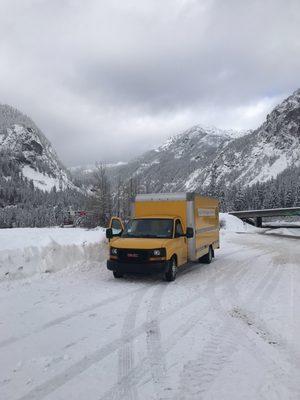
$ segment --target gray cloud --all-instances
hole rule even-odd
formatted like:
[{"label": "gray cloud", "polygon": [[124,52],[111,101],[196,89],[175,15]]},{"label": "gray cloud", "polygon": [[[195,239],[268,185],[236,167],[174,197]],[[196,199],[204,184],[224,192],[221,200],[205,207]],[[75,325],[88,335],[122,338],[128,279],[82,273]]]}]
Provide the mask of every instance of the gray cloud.
[{"label": "gray cloud", "polygon": [[226,128],[248,129],[258,126],[273,106],[299,87],[300,53],[300,2],[296,0],[253,0],[249,1],[229,0],[165,0],[161,2],[153,0],[132,0],[127,2],[107,0],[89,0],[85,2],[77,0],[29,0],[25,2],[14,0],[2,0],[0,4],[0,64],[1,102],[12,104],[31,116],[53,143],[63,161],[69,165],[87,163],[102,159],[108,161],[126,160],[160,143],[167,137],[198,123]]}]

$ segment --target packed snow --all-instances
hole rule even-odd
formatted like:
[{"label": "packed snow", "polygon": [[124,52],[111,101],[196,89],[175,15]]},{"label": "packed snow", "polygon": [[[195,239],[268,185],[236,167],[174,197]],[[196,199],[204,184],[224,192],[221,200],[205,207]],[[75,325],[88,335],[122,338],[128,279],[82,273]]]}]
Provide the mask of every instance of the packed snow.
[{"label": "packed snow", "polygon": [[49,273],[70,267],[80,266],[89,262],[97,262],[104,259],[106,247],[104,229],[100,228],[89,230],[78,228],[65,229],[67,228],[52,227],[54,228],[26,228],[0,229],[0,280],[20,278],[31,276],[39,272],[41,273],[45,272]]},{"label": "packed snow", "polygon": [[[300,246],[295,246],[295,240],[258,234],[254,228],[246,226],[229,215],[220,215],[224,228],[221,232],[221,248],[212,264],[194,264],[179,271],[176,282],[166,283],[159,277],[129,276],[115,280],[105,264],[106,246],[103,231],[99,229],[92,231],[80,229],[16,229],[0,231],[0,252],[11,251],[10,255],[1,267],[6,265],[14,254],[36,246],[38,257],[34,259],[34,249],[29,254],[32,266],[36,260],[36,272],[34,277],[3,279],[0,284],[0,399],[11,400],[161,399],[266,400],[284,399],[295,400],[300,398],[299,370],[300,366],[300,289]],[[42,248],[64,249],[64,256],[55,260],[59,265],[68,267],[54,273],[45,273],[40,266]],[[48,257],[49,264],[56,251]],[[74,253],[69,261],[65,256]]]}]

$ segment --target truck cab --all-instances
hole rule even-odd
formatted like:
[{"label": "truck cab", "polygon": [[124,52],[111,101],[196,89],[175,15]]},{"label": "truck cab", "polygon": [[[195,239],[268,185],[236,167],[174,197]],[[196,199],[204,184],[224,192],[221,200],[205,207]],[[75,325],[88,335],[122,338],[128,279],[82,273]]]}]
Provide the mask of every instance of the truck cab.
[{"label": "truck cab", "polygon": [[188,228],[184,231],[183,222],[180,216],[174,215],[150,215],[130,219],[125,226],[119,218],[114,217],[111,219],[110,226],[106,233],[110,241],[109,246],[109,259],[107,263],[108,269],[113,271],[114,276],[118,278],[122,277],[124,273],[147,273],[158,272],[163,273],[166,280],[170,281],[174,280],[176,276],[177,268],[187,263],[188,259],[188,249],[187,242],[189,238],[193,237],[193,228]]}]

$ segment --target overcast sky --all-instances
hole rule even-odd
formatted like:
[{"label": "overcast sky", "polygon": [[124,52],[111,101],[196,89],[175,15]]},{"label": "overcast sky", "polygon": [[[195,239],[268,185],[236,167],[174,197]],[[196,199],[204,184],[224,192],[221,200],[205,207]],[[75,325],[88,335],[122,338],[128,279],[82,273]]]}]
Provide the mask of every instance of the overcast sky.
[{"label": "overcast sky", "polygon": [[196,124],[214,125],[220,128],[248,129],[257,127],[274,105],[300,87],[300,0],[294,0],[66,0],[0,0],[0,102],[15,106],[32,118],[53,144],[63,162],[68,166],[92,163],[96,160],[110,161],[127,160],[159,144],[166,138]]}]

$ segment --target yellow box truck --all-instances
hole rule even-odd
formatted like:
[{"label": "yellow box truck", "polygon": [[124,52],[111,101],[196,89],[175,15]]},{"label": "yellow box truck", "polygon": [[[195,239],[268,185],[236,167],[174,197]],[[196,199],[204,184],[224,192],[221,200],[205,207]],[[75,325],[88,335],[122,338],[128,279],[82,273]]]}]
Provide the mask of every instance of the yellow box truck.
[{"label": "yellow box truck", "polygon": [[127,273],[145,273],[158,272],[163,273],[166,281],[175,281],[177,269],[188,263],[197,261],[211,263],[215,250],[219,248],[219,203],[217,199],[202,196],[195,193],[162,193],[160,194],[140,194],[135,197],[132,203],[132,216],[125,226],[119,218],[113,217],[110,222],[110,226],[106,231],[106,235],[109,240],[109,259],[107,263],[107,268],[112,271],[116,278],[120,278]]}]

